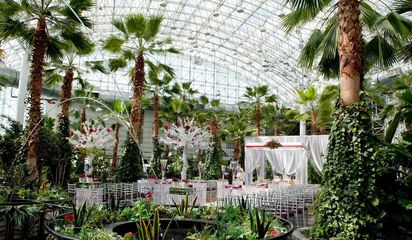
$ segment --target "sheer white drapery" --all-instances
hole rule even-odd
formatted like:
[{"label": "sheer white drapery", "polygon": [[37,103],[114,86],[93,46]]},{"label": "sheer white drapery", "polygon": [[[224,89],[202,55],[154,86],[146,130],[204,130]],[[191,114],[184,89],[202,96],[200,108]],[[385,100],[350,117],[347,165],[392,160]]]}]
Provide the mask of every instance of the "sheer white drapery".
[{"label": "sheer white drapery", "polygon": [[329,139],[329,135],[321,135],[319,136],[306,136],[308,148],[309,148],[311,155],[311,159],[314,165],[315,169],[319,172],[323,171],[323,166],[326,161],[327,147]]},{"label": "sheer white drapery", "polygon": [[[267,160],[271,165],[272,169],[280,174],[289,175],[295,175],[296,179],[299,184],[306,184],[308,175],[307,173],[308,163],[308,158],[312,159],[314,167],[318,172],[322,171],[328,144],[328,135],[318,135],[314,136],[273,136],[251,137],[245,138],[245,184],[250,184],[253,177],[253,171],[257,168],[255,167],[260,165],[259,178],[263,180],[265,172],[264,167]],[[286,146],[295,143],[302,145],[302,147],[282,148],[274,149],[264,148],[263,145],[271,140],[275,140]]]}]

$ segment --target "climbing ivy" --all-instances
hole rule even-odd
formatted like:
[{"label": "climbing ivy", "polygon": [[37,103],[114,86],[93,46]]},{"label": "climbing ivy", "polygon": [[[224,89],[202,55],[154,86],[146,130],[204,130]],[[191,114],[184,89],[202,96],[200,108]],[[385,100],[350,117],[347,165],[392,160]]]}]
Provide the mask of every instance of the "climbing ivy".
[{"label": "climbing ivy", "polygon": [[348,106],[339,106],[335,114],[335,120],[331,131],[327,159],[323,172],[323,178],[316,205],[316,218],[312,233],[313,239],[371,239],[376,237],[378,223],[382,214],[380,203],[379,190],[376,184],[376,180],[379,176],[380,166],[382,160],[377,153],[380,147],[380,143],[376,137],[371,133],[371,114],[369,105],[364,101],[359,102]]},{"label": "climbing ivy", "polygon": [[162,150],[160,146],[158,139],[154,138],[153,139],[153,156],[150,165],[150,169],[148,169],[148,174],[151,175],[155,175],[158,177],[162,176],[161,175],[161,166],[160,161],[162,157]]}]

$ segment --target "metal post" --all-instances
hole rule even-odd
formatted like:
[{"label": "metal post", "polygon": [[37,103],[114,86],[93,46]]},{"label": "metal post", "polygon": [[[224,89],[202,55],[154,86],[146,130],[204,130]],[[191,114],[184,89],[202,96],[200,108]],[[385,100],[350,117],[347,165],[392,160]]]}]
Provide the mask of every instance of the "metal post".
[{"label": "metal post", "polygon": [[28,51],[25,51],[23,55],[22,60],[20,71],[19,80],[18,92],[17,107],[16,120],[21,123],[24,124],[24,115],[26,107],[25,108],[25,103],[27,90],[27,86],[29,73],[29,69],[30,55]]},{"label": "metal post", "polygon": [[[306,122],[302,120],[301,120],[299,125],[300,135],[301,136],[307,135],[306,134]],[[304,106],[300,106],[300,112],[301,114],[305,112],[305,108]]]}]

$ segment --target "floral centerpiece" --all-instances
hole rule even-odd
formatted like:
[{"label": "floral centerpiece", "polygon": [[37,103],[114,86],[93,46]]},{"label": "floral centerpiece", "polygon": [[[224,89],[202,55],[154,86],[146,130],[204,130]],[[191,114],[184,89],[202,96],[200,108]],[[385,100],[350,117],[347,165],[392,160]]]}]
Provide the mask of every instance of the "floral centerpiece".
[{"label": "floral centerpiece", "polygon": [[102,128],[98,126],[90,125],[85,125],[83,131],[77,130],[71,130],[70,135],[68,139],[70,143],[82,153],[86,155],[84,166],[84,172],[88,183],[89,182],[93,182],[92,169],[92,161],[96,152],[107,148],[113,145],[113,136],[112,132],[110,128]]},{"label": "floral centerpiece", "polygon": [[281,147],[283,146],[278,142],[275,140],[271,140],[267,142],[266,141],[265,147],[272,149],[275,149]]},{"label": "floral centerpiece", "polygon": [[187,156],[187,152],[189,148],[197,149],[202,150],[208,150],[212,149],[213,142],[211,140],[212,136],[206,127],[197,126],[194,120],[180,119],[175,122],[172,126],[165,124],[163,127],[166,134],[160,139],[163,143],[176,150],[182,150],[182,157],[181,157],[183,164],[181,175],[181,180],[187,180],[187,171],[189,166]]}]

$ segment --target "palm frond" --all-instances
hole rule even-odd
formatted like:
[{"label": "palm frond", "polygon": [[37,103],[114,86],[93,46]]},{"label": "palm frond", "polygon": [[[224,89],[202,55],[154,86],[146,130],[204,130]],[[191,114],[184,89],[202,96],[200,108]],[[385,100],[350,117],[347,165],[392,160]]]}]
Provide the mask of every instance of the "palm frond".
[{"label": "palm frond", "polygon": [[155,37],[158,33],[160,30],[160,26],[163,20],[163,16],[159,15],[154,15],[156,16],[152,16],[147,20],[145,29],[142,37],[147,41],[149,41]]},{"label": "palm frond", "polygon": [[120,52],[122,49],[122,45],[124,44],[125,40],[119,38],[116,36],[112,35],[104,41],[103,45],[103,49],[107,50],[108,51],[115,53]]},{"label": "palm frond", "polygon": [[304,67],[309,69],[312,68],[315,58],[317,54],[319,45],[322,41],[323,35],[321,30],[317,29],[315,29],[312,33],[307,42],[303,48],[300,54],[299,60],[299,64]]},{"label": "palm frond", "polygon": [[397,57],[397,49],[391,44],[386,40],[388,39],[383,36],[376,34],[370,41],[365,44],[365,56],[368,68],[376,66],[380,68],[384,68],[389,67],[396,63],[398,58]]},{"label": "palm frond", "polygon": [[138,38],[142,38],[144,34],[146,28],[147,22],[143,14],[134,14],[132,15],[128,15],[125,19],[125,24],[127,31],[129,34],[133,34]]},{"label": "palm frond", "polygon": [[55,60],[61,59],[63,55],[63,49],[65,49],[67,48],[67,44],[60,39],[54,36],[49,36],[48,39],[47,56],[52,59]]},{"label": "palm frond", "polygon": [[72,31],[67,30],[63,31],[61,35],[64,40],[68,41],[75,47],[77,51],[76,52],[77,55],[85,55],[89,54],[94,50],[95,44],[85,35],[81,32],[77,31],[70,30]]},{"label": "palm frond", "polygon": [[48,87],[54,86],[62,82],[63,82],[63,77],[59,74],[53,71],[53,72],[49,73],[51,74],[46,74],[45,79],[45,83],[46,81],[47,86],[50,86]]},{"label": "palm frond", "polygon": [[118,58],[114,59],[109,59],[109,67],[110,71],[115,71],[119,69],[119,68],[123,68],[127,66],[127,63],[125,59],[121,58]]},{"label": "palm frond", "polygon": [[122,33],[126,35],[128,34],[127,31],[126,27],[123,20],[121,19],[116,19],[112,20],[111,24],[118,30],[122,32]]},{"label": "palm frond", "polygon": [[410,12],[412,11],[412,0],[398,0],[396,1],[395,2],[394,8],[399,14]]},{"label": "palm frond", "polygon": [[282,21],[282,24],[286,31],[286,32],[290,32],[296,27],[308,22],[312,20],[329,5],[333,1],[329,0],[286,0],[286,4],[291,4],[292,12],[284,17]]},{"label": "palm frond", "polygon": [[[29,33],[30,29],[21,21],[13,18],[2,18],[0,22],[0,40],[10,39],[19,38],[24,38],[24,36],[30,34],[32,35],[34,33]],[[28,43],[31,44],[31,41]]]}]

